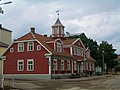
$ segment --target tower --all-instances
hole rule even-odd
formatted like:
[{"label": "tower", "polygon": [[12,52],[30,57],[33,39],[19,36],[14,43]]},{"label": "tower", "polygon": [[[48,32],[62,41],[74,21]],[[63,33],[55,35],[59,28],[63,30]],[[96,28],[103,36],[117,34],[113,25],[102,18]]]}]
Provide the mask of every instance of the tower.
[{"label": "tower", "polygon": [[52,27],[52,37],[55,38],[60,37],[64,37],[64,31],[65,25],[64,27],[59,18],[59,13],[57,13],[58,17],[55,23]]}]

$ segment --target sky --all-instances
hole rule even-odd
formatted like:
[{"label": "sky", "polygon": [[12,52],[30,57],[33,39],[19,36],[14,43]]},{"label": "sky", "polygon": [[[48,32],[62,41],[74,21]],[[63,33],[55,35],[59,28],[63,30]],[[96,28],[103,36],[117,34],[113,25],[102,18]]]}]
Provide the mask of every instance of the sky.
[{"label": "sky", "polygon": [[[29,32],[31,27],[35,27],[37,33],[44,35],[44,34],[51,35],[52,31],[51,27],[55,22],[58,16],[57,17],[56,11],[59,10],[60,10],[59,14],[60,13],[59,17],[62,23],[65,27],[65,32],[68,32],[72,34],[79,33],[85,33],[87,37],[92,39],[100,43],[103,41],[107,41],[110,44],[112,44],[114,49],[117,49],[116,53],[119,54],[120,54],[120,0],[11,0],[12,2],[11,4],[7,5],[1,5],[2,9],[4,10],[4,14],[0,14],[0,22],[4,28],[10,29],[12,32],[12,39],[16,39],[25,34]],[[10,0],[1,0],[0,3],[5,2]]]}]

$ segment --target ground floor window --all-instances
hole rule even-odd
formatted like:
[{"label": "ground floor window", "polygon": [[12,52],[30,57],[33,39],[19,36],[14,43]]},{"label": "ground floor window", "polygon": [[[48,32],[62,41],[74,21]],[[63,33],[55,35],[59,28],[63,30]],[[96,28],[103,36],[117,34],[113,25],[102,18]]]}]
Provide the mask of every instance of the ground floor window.
[{"label": "ground floor window", "polygon": [[57,70],[57,59],[53,59],[53,70]]},{"label": "ground floor window", "polygon": [[32,59],[28,59],[27,62],[27,71],[33,71],[34,69],[34,60]]},{"label": "ground floor window", "polygon": [[61,70],[64,70],[64,60],[61,60]]},{"label": "ground floor window", "polygon": [[70,61],[67,61],[67,70],[70,70]]},{"label": "ground floor window", "polygon": [[74,61],[74,69],[76,72],[77,68],[77,63],[78,62]]},{"label": "ground floor window", "polygon": [[24,61],[22,60],[18,60],[17,65],[17,70],[19,71],[23,71],[24,69]]}]

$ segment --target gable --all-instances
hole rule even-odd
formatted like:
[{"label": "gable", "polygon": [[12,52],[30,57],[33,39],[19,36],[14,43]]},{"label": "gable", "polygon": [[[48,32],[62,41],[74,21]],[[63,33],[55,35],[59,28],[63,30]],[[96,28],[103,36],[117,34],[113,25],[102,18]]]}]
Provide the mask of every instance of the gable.
[{"label": "gable", "polygon": [[72,44],[79,47],[85,48],[85,47],[80,38],[79,38],[75,40]]}]

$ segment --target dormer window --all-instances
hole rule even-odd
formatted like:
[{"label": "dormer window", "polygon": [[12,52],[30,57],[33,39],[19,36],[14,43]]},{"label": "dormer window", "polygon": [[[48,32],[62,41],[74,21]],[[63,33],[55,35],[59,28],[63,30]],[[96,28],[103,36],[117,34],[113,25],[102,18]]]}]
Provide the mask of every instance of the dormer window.
[{"label": "dormer window", "polygon": [[58,42],[56,43],[57,47],[57,52],[62,52],[62,44]]}]

